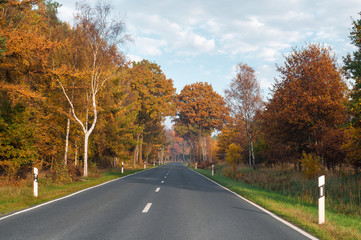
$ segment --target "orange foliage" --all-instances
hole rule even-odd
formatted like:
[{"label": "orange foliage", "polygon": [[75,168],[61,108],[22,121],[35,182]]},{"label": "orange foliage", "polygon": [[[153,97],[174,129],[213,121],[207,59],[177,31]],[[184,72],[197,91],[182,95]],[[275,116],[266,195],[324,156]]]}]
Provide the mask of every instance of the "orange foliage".
[{"label": "orange foliage", "polygon": [[[323,143],[329,131],[334,130],[346,122],[346,111],[345,107],[346,97],[346,85],[341,77],[341,73],[336,64],[336,59],[332,54],[330,49],[316,44],[311,44],[300,50],[294,50],[285,60],[284,66],[278,67],[281,76],[274,86],[273,95],[266,107],[266,110],[263,115],[263,121],[264,131],[267,136],[266,138],[270,145],[283,145],[285,152],[288,152],[288,160],[298,161],[303,151],[308,152],[315,152],[322,153]],[[333,161],[333,157],[327,154],[321,154],[327,157],[326,161]]]}]

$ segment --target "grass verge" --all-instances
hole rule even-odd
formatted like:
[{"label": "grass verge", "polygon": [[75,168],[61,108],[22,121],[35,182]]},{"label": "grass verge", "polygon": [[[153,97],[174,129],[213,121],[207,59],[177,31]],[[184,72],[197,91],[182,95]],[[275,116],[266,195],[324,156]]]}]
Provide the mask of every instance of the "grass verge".
[{"label": "grass verge", "polygon": [[65,196],[80,190],[90,187],[124,176],[143,170],[144,169],[135,169],[127,170],[122,174],[120,170],[116,169],[112,169],[103,171],[96,177],[90,177],[84,178],[80,181],[75,182],[68,184],[42,184],[42,179],[39,179],[39,197],[33,197],[33,189],[32,182],[28,182],[22,186],[0,186],[0,216],[9,213],[33,206],[39,204],[61,197]]},{"label": "grass verge", "polygon": [[208,170],[198,169],[197,171],[207,177],[235,192],[255,203],[267,209],[277,215],[321,239],[361,239],[361,218],[357,216],[344,215],[331,211],[326,208],[326,223],[323,225],[318,225],[318,210],[317,205],[311,204],[303,204],[298,201],[298,199],[278,193],[263,189],[257,186],[245,183],[228,178],[222,175],[211,176],[211,172]]}]

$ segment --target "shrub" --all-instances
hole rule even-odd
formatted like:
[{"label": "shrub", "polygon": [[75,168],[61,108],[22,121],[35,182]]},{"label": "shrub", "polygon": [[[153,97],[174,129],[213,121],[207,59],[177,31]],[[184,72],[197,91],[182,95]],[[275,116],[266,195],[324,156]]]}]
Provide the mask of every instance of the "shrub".
[{"label": "shrub", "polygon": [[305,177],[309,179],[314,178],[321,174],[322,173],[321,169],[321,165],[319,161],[319,158],[313,153],[308,154],[304,152],[302,154],[301,161],[300,159],[303,169],[303,173]]}]

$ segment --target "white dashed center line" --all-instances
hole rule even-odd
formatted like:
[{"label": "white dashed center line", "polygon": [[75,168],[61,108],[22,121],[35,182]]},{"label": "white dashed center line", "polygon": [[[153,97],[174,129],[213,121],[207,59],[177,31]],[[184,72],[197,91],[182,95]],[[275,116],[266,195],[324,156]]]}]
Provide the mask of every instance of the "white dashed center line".
[{"label": "white dashed center line", "polygon": [[143,210],[142,213],[147,213],[149,210],[152,204],[153,203],[147,203],[147,204]]},{"label": "white dashed center line", "polygon": [[164,183],[164,181],[160,182],[163,183]]},{"label": "white dashed center line", "polygon": [[160,188],[158,187],[155,191],[155,192],[159,192]]}]

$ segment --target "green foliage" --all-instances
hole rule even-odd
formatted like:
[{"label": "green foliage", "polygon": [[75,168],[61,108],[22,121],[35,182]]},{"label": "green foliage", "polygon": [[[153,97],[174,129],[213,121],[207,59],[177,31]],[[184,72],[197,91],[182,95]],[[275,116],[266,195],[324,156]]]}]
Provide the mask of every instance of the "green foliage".
[{"label": "green foliage", "polygon": [[361,80],[361,18],[353,21],[353,25],[351,29],[350,36],[351,43],[357,47],[356,51],[351,54],[348,54],[344,59],[344,69],[348,77],[354,79],[354,83],[352,91],[350,96],[351,98],[348,105],[351,116],[351,127],[347,131],[347,142],[342,146],[346,151],[347,156],[347,160],[355,169],[357,172],[361,167],[361,153],[360,149],[361,143]]},{"label": "green foliage", "polygon": [[37,158],[37,154],[33,144],[34,140],[34,129],[29,123],[30,114],[23,104],[19,103],[14,105],[4,93],[0,100],[0,174],[4,172],[8,179],[14,179],[26,173],[28,169]]},{"label": "green foliage", "polygon": [[308,179],[314,179],[321,174],[321,164],[318,157],[313,153],[308,154],[304,152],[303,151],[300,161],[303,167],[302,171],[303,171],[304,176]]},{"label": "green foliage", "polygon": [[[361,126],[361,90],[360,92],[361,86],[361,18],[360,19],[354,20],[353,23],[350,34],[351,43],[357,47],[357,50],[351,54],[348,54],[344,59],[344,69],[346,73],[349,78],[353,78],[355,82],[351,94],[351,99],[349,103],[349,109],[353,117],[352,124],[359,127]],[[361,16],[361,12],[360,15]]]}]

